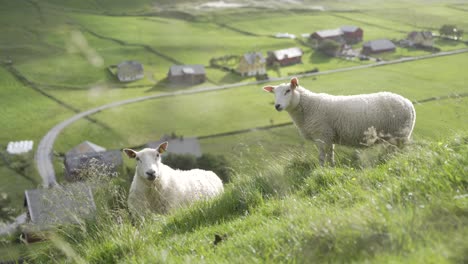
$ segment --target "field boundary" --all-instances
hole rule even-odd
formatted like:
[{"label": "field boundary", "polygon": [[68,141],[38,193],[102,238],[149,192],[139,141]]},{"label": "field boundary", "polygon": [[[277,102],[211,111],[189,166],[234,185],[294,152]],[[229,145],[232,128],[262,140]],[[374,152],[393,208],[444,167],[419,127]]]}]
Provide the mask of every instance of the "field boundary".
[{"label": "field boundary", "polygon": [[84,31],[98,38],[105,40],[111,41],[123,46],[132,46],[139,47],[143,48],[149,52],[154,54],[166,60],[175,64],[181,65],[185,64],[184,63],[173,58],[167,55],[156,50],[150,46],[146,44],[136,43],[129,43],[125,41],[111,37],[105,36],[91,30],[79,24],[77,25]]},{"label": "field boundary", "polygon": [[[75,113],[79,113],[82,111],[79,109],[74,107],[59,99],[44,91],[43,89],[39,88],[39,85],[34,82],[30,80],[26,77],[12,65],[4,64],[3,65],[7,70],[12,75],[21,83],[27,87],[29,87],[40,94],[62,106],[67,109]],[[85,119],[106,129],[110,129],[110,127],[105,124],[100,122],[97,120],[90,117],[85,117]]]}]

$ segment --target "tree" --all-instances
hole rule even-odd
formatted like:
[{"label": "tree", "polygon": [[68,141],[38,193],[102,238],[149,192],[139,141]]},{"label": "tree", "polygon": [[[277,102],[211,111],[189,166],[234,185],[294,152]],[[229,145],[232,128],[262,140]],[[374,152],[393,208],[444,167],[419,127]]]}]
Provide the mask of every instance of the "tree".
[{"label": "tree", "polygon": [[274,61],[276,62],[273,62],[272,67],[275,72],[276,72],[278,77],[281,77],[281,66],[279,62],[278,61]]},{"label": "tree", "polygon": [[462,29],[458,29],[456,25],[444,24],[439,30],[440,35],[443,36],[455,39],[456,40],[461,39],[461,36],[462,38],[464,32]]},{"label": "tree", "polygon": [[339,42],[329,39],[325,39],[320,45],[317,49],[328,55],[332,56],[336,56],[339,51],[340,51],[342,46]]}]

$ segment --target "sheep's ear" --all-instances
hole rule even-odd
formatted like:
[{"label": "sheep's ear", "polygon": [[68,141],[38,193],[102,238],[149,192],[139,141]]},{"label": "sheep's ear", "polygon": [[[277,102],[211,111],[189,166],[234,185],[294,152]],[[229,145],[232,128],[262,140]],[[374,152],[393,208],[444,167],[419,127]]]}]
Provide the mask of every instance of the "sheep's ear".
[{"label": "sheep's ear", "polygon": [[295,77],[294,76],[291,80],[291,81],[290,85],[292,89],[295,89],[298,85],[299,87],[299,83],[297,78]]},{"label": "sheep's ear", "polygon": [[159,148],[158,146],[157,151],[161,154],[165,152],[166,152],[168,146],[168,142],[167,141],[159,145]]},{"label": "sheep's ear", "polygon": [[263,87],[263,89],[264,91],[272,93],[274,91],[274,87],[272,86],[267,86]]},{"label": "sheep's ear", "polygon": [[135,151],[131,149],[125,149],[123,150],[129,158],[136,158],[136,151]]}]

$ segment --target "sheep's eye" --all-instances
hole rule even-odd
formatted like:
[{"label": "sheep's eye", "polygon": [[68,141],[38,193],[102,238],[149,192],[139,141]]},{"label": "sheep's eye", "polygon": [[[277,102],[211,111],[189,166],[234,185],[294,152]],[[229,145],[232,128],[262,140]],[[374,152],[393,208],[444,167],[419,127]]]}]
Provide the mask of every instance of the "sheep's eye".
[{"label": "sheep's eye", "polygon": [[139,162],[141,161],[139,157],[134,158]]},{"label": "sheep's eye", "polygon": [[290,89],[286,90],[287,91],[283,94],[285,95],[288,94],[291,90]]},{"label": "sheep's eye", "polygon": [[159,153],[155,156],[158,158],[159,158],[160,154]]}]

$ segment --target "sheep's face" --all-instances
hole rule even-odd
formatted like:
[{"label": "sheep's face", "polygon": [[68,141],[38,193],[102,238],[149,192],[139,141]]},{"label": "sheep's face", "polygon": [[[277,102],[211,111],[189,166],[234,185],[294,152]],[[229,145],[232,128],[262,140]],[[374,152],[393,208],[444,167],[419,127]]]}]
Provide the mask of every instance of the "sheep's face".
[{"label": "sheep's face", "polygon": [[167,148],[168,142],[163,142],[157,149],[146,148],[140,151],[135,151],[131,149],[124,149],[124,153],[125,152],[129,158],[133,158],[137,161],[136,170],[136,177],[140,177],[145,180],[151,182],[156,180],[160,177],[161,155]]},{"label": "sheep's face", "polygon": [[277,86],[267,86],[263,88],[265,91],[276,94],[275,95],[275,108],[277,111],[281,111],[288,108],[291,104],[291,103],[295,89],[298,85],[298,81],[297,78],[292,78],[290,83],[287,83],[281,84]]}]

